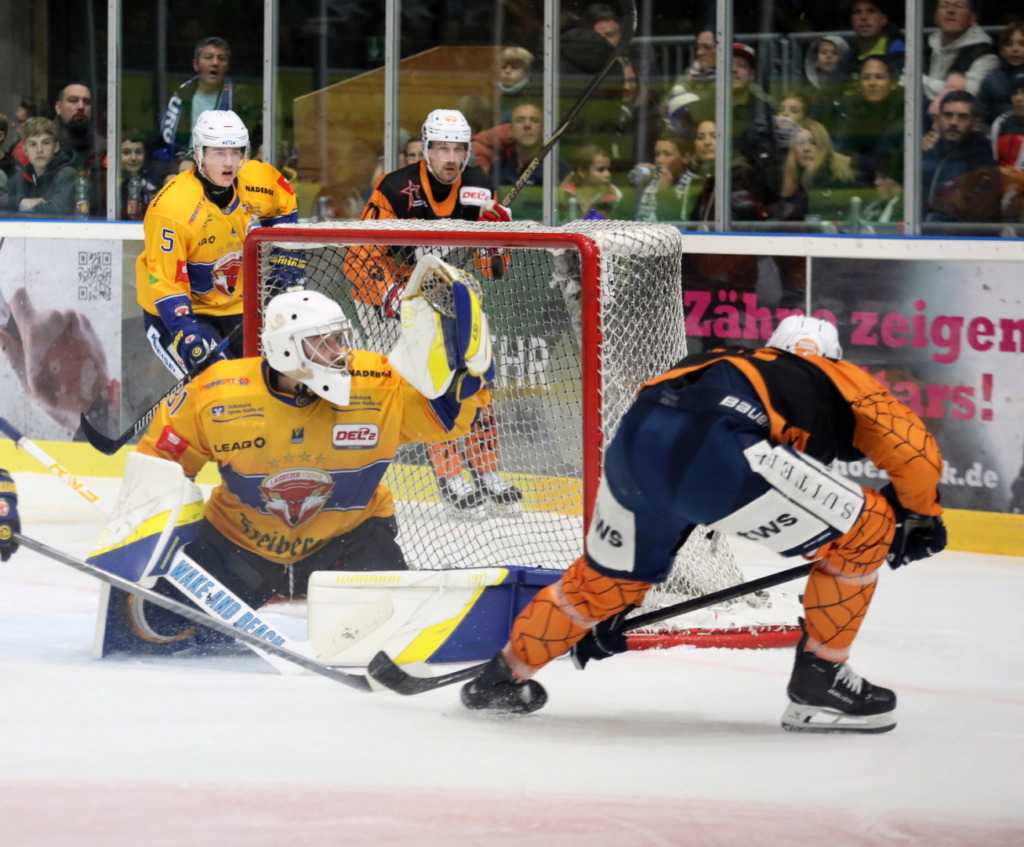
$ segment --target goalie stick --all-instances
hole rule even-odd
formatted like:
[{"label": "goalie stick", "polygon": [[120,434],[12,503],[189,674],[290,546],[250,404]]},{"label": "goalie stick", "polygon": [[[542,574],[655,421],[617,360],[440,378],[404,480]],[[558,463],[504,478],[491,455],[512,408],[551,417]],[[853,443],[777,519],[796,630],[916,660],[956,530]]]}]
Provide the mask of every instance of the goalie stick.
[{"label": "goalie stick", "polygon": [[[173,584],[194,602],[203,615],[201,622],[205,624],[211,619],[217,622],[225,617],[205,603],[205,597],[190,593],[189,586],[203,585],[210,593],[218,591],[228,600],[233,601],[231,621],[241,622],[246,621],[255,626],[262,623],[256,611],[226,589],[198,563],[181,550],[174,555],[174,560],[163,577]],[[8,437],[91,504],[105,517],[110,517],[103,505],[100,496],[89,488],[66,468],[4,418],[0,417],[0,431]],[[260,641],[260,646],[246,644],[278,671],[286,669],[278,657],[271,651],[265,649],[265,642]],[[288,639],[295,649],[307,654],[308,661],[315,661],[312,657],[313,650],[308,641]],[[336,648],[341,631],[324,636],[323,643]],[[108,573],[100,568],[94,568],[102,573]],[[137,584],[127,579],[129,585]]]},{"label": "goalie stick", "polygon": [[545,142],[534,158],[530,161],[502,202],[503,206],[509,206],[525,185],[538,166],[554,147],[612,68],[621,57],[635,34],[637,14],[635,0],[631,0],[625,5],[625,12],[621,27],[622,37],[609,54],[603,66],[601,67],[569,111],[561,124]]},{"label": "goalie stick", "polygon": [[215,630],[245,644],[258,652],[264,652],[357,690],[369,692],[373,690],[370,681],[364,676],[348,673],[326,665],[292,650],[269,641],[210,615],[200,609],[186,604],[111,573],[19,533],[14,533],[14,540],[26,548],[94,577],[112,586],[140,597],[152,603],[201,625]]},{"label": "goalie stick", "polygon": [[[809,574],[816,562],[806,563],[695,598],[674,604],[627,619],[614,634],[620,634],[654,623],[773,587]],[[486,665],[482,663],[445,674],[432,677],[420,677],[410,674],[397,665],[385,652],[381,651],[373,657],[367,668],[370,678],[389,689],[403,695],[414,695],[475,678]]]},{"label": "goalie stick", "polygon": [[193,379],[204,371],[214,357],[225,350],[234,337],[242,330],[241,323],[229,332],[216,346],[206,360],[181,378],[167,391],[133,424],[118,436],[112,438],[101,433],[89,422],[83,412],[80,417],[80,425],[85,438],[93,447],[106,455],[112,455],[146,428],[161,405],[169,397],[178,392]]}]

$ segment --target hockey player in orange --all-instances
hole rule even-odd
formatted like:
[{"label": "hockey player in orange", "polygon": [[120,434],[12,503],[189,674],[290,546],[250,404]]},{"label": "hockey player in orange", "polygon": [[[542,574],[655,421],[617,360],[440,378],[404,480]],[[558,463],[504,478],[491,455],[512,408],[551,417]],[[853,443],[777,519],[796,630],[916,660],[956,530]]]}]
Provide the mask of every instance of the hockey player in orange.
[{"label": "hockey player in orange", "polygon": [[[468,166],[471,129],[461,111],[437,109],[429,114],[422,127],[424,158],[380,177],[365,205],[360,220],[413,219],[432,220],[447,219],[498,222],[511,220],[510,210],[497,202],[487,176],[477,168]],[[499,449],[494,407],[483,409],[468,436],[455,442],[429,445],[427,449],[444,502],[458,511],[477,512],[487,501],[503,508],[517,508],[522,492],[498,475]],[[397,336],[399,303],[412,263],[412,256],[403,255],[408,251],[368,245],[349,249],[343,269],[353,285],[353,295],[367,345],[386,353]],[[474,256],[474,263],[488,278],[503,273],[505,257],[497,254]],[[463,463],[467,463],[472,481],[463,476]]]},{"label": "hockey player in orange", "polygon": [[[894,568],[941,552],[947,540],[937,493],[942,461],[937,445],[919,418],[866,372],[844,361],[835,326],[813,318],[794,315],[783,320],[762,350],[715,350],[690,356],[643,387],[606,452],[603,474],[586,542],[586,554],[571,565],[559,582],[540,591],[513,623],[510,641],[461,692],[467,708],[526,713],[542,707],[548,696],[532,676],[554,658],[571,650],[578,665],[625,650],[625,639],[614,624],[641,601],[651,584],[666,579],[676,551],[697,523],[765,544],[780,554],[816,560],[804,593],[803,632],[788,687],[790,703],[781,720],[786,729],[809,731],[883,732],[895,727],[895,693],[858,677],[846,662],[873,595],[882,562]],[[891,481],[880,491],[861,488],[826,467],[833,459],[851,460],[868,457]]]}]

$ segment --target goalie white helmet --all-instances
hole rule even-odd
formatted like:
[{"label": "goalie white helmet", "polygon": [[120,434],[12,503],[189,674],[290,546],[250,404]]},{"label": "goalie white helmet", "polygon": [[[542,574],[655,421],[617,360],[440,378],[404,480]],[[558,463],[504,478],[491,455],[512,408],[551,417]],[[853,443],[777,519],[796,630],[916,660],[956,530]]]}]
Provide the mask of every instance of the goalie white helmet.
[{"label": "goalie white helmet", "polygon": [[842,359],[842,348],[840,344],[836,327],[827,321],[802,315],[790,315],[781,321],[765,345],[799,355],[816,355],[835,360]]},{"label": "goalie white helmet", "polygon": [[424,156],[428,167],[437,178],[444,179],[441,175],[435,172],[431,159],[430,150],[431,142],[448,142],[466,145],[466,154],[461,163],[459,174],[463,171],[468,164],[470,147],[472,136],[472,130],[465,116],[459,110],[437,109],[429,113],[422,127],[422,136]]},{"label": "goalie white helmet", "polygon": [[200,173],[204,175],[203,170],[203,151],[205,147],[233,148],[242,149],[242,160],[248,159],[250,151],[248,129],[236,113],[230,110],[206,110],[200,114],[192,131],[193,156]]},{"label": "goalie white helmet", "polygon": [[339,406],[348,405],[352,383],[348,364],[356,342],[352,325],[337,302],[316,291],[283,292],[272,298],[265,308],[261,338],[264,354],[271,368],[298,381],[320,396]]}]

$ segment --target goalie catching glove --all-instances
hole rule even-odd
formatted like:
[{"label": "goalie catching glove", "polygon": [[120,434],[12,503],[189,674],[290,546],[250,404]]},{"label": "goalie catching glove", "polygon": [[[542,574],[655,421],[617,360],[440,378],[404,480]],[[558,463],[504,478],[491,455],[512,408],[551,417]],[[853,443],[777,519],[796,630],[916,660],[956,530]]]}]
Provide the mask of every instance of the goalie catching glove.
[{"label": "goalie catching glove", "polygon": [[472,276],[429,254],[418,261],[403,295],[401,309],[402,328],[401,335],[388,357],[395,369],[415,388],[431,400],[453,391],[461,402],[493,379],[494,369],[491,339],[486,315],[482,310],[479,284]]},{"label": "goalie catching glove", "polygon": [[947,542],[947,531],[941,517],[925,515],[908,510],[901,505],[891,483],[879,490],[894,509],[896,522],[896,532],[886,560],[892,569],[935,555],[945,549]]}]

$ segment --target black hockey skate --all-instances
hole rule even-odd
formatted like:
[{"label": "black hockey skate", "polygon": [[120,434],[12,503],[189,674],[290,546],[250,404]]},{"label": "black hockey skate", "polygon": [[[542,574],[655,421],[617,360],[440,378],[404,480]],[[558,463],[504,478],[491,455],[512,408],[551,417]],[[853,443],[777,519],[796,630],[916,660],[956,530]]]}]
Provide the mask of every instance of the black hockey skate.
[{"label": "black hockey skate", "polygon": [[787,691],[791,701],[782,718],[782,727],[789,731],[879,733],[891,730],[896,726],[896,695],[891,689],[873,685],[857,675],[847,664],[827,661],[805,650],[801,641]]},{"label": "black hockey skate", "polygon": [[461,699],[466,708],[473,710],[489,710],[510,714],[526,714],[540,709],[547,701],[547,695],[543,686],[533,680],[518,680],[513,676],[500,651],[488,663],[477,677],[463,686],[461,690]]},{"label": "black hockey skate", "polygon": [[489,471],[482,473],[474,473],[476,490],[482,502],[496,506],[507,513],[519,513],[520,509],[519,505],[523,496],[521,491],[514,485],[502,479],[496,471]]},{"label": "black hockey skate", "polygon": [[467,515],[483,514],[483,499],[479,491],[462,476],[458,475],[450,478],[437,477],[437,482],[444,503],[450,510]]}]

